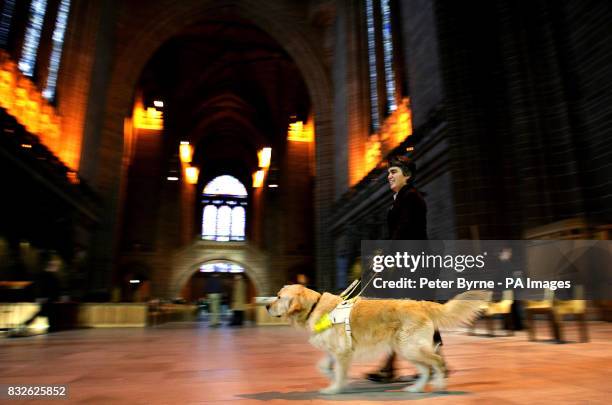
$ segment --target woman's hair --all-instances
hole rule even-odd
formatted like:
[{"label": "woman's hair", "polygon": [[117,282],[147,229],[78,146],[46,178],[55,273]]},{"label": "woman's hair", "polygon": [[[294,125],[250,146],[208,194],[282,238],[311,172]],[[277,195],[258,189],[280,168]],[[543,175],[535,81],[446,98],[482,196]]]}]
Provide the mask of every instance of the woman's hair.
[{"label": "woman's hair", "polygon": [[414,179],[416,172],[416,164],[409,158],[405,156],[401,155],[397,155],[389,158],[388,163],[388,167],[399,167],[402,171],[405,176],[410,176]]}]

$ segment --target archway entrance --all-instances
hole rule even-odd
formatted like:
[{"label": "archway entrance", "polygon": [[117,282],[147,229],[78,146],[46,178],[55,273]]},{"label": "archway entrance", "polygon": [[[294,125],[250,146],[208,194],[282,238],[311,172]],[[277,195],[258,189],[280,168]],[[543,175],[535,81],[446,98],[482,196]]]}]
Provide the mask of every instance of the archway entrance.
[{"label": "archway entrance", "polygon": [[212,323],[223,323],[233,325],[241,325],[244,320],[250,321],[253,317],[249,303],[253,302],[256,292],[255,285],[248,275],[245,268],[237,263],[229,261],[212,261],[201,264],[196,272],[188,279],[181,292],[181,296],[189,302],[196,303],[199,309],[197,320]]}]

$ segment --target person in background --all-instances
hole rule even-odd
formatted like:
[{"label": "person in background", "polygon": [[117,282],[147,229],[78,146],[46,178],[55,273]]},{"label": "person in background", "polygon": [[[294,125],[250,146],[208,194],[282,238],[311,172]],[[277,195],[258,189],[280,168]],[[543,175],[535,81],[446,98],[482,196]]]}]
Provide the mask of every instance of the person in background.
[{"label": "person in background", "polygon": [[40,311],[29,320],[26,325],[30,324],[35,321],[36,317],[46,317],[49,325],[48,332],[53,332],[59,330],[58,319],[58,309],[57,305],[62,289],[60,279],[58,274],[62,266],[62,261],[54,252],[47,252],[41,256],[44,267],[38,276],[37,285],[37,296],[36,301],[41,304]]},{"label": "person in background", "polygon": [[208,294],[207,296],[209,304],[209,327],[216,327],[220,326],[220,322],[222,291],[221,282],[219,278],[219,274],[213,273],[211,277],[207,281],[206,285],[206,289]]},{"label": "person in background", "polygon": [[246,283],[242,275],[239,274],[234,276],[231,306],[232,312],[232,318],[230,326],[242,326],[244,319],[244,313],[246,309],[247,301],[247,292]]}]

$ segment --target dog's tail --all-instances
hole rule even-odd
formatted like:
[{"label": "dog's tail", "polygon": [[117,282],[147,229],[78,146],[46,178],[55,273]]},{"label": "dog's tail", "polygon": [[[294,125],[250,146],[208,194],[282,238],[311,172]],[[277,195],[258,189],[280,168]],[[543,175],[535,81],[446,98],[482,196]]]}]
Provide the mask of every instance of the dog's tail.
[{"label": "dog's tail", "polygon": [[445,304],[429,303],[430,305],[428,309],[433,321],[437,328],[451,328],[465,324],[469,324],[476,319],[486,303],[490,301],[492,293],[490,291],[476,290],[471,291],[467,291],[456,296]]}]

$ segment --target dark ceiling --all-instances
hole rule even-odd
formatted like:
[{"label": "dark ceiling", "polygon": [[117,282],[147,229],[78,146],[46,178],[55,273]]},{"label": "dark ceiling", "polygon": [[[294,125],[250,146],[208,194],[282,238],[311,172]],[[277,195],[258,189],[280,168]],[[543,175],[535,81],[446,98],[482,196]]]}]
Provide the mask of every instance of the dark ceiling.
[{"label": "dark ceiling", "polygon": [[140,87],[147,105],[160,98],[164,101],[165,134],[169,151],[176,150],[179,140],[188,140],[197,147],[194,161],[206,173],[228,171],[231,163],[232,169],[246,174],[256,169],[256,151],[263,146],[273,146],[273,164],[277,164],[284,150],[288,123],[296,119],[305,120],[309,113],[310,102],[307,90],[298,68],[286,52],[267,34],[248,21],[225,16],[221,18],[207,20],[182,32],[163,45],[148,63],[141,76]]}]

